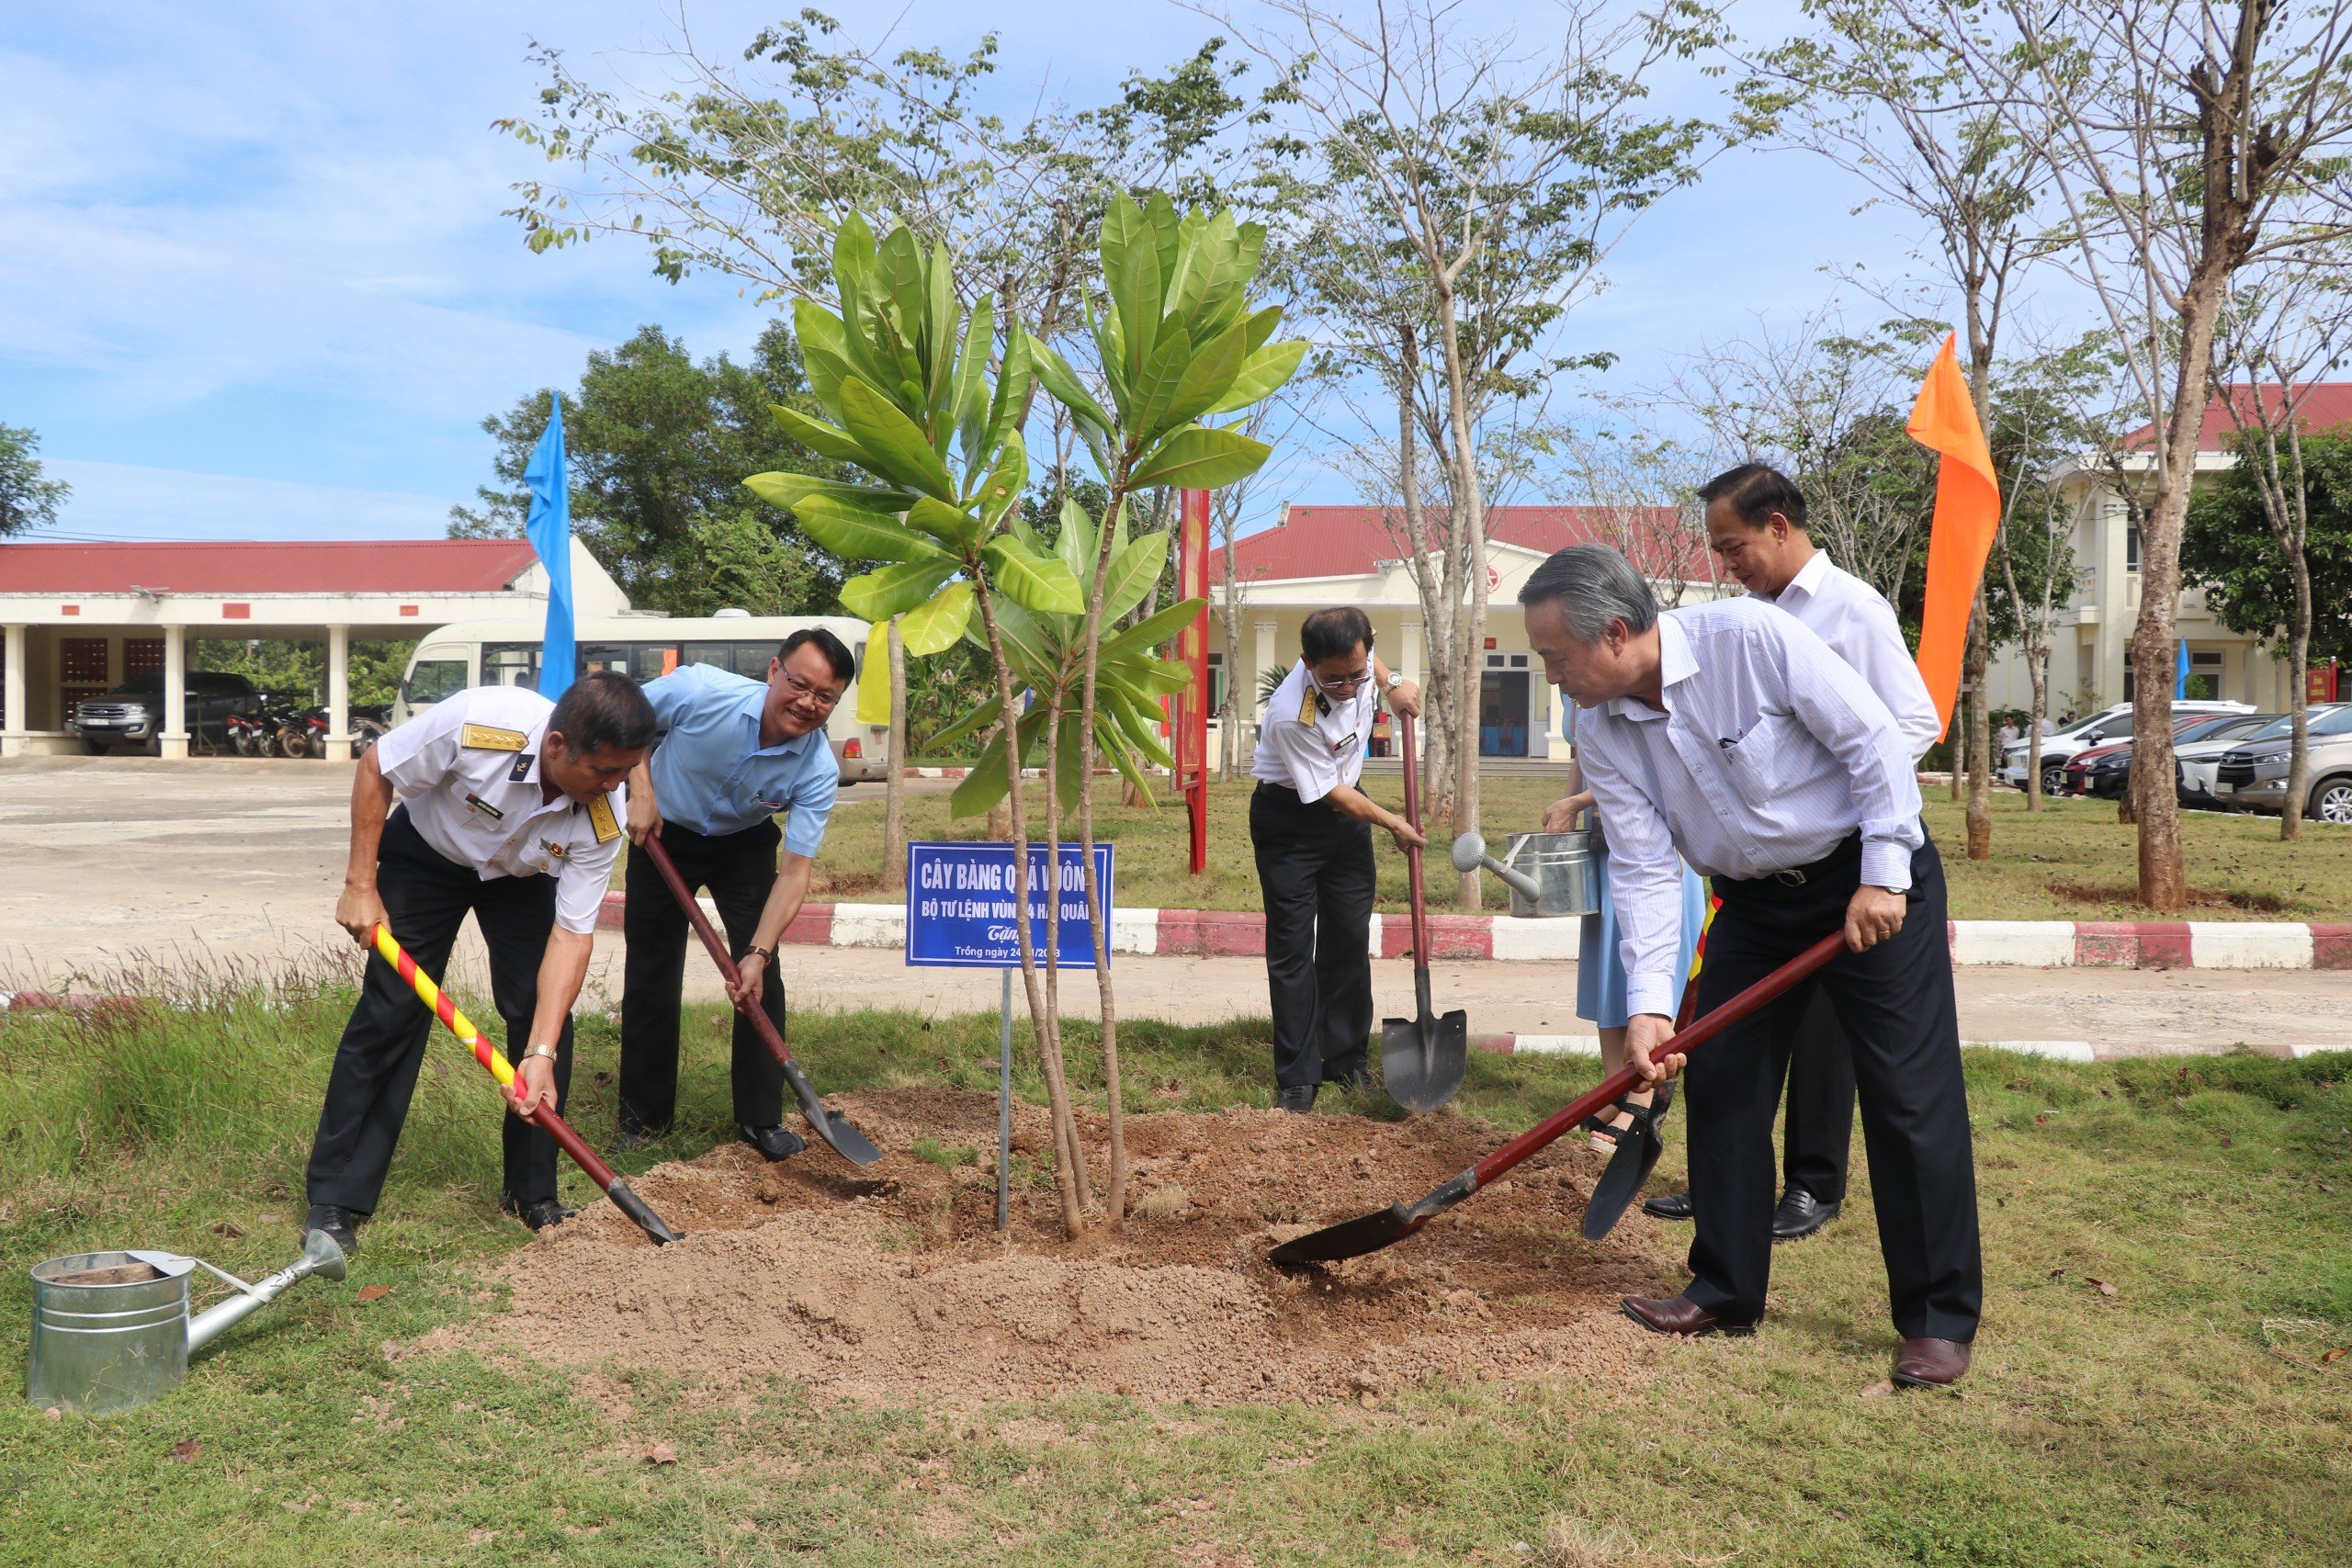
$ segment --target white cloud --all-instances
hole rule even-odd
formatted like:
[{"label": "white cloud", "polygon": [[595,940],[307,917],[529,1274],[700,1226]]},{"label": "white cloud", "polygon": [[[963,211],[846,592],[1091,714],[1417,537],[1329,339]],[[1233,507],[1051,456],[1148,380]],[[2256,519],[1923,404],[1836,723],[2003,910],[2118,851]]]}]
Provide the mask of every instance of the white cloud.
[{"label": "white cloud", "polygon": [[439,536],[445,534],[450,502],[446,498],[255,479],[110,462],[52,460],[44,465],[49,475],[74,486],[56,528],[28,536],[33,540],[90,538],[148,540],[176,539],[378,539]]}]

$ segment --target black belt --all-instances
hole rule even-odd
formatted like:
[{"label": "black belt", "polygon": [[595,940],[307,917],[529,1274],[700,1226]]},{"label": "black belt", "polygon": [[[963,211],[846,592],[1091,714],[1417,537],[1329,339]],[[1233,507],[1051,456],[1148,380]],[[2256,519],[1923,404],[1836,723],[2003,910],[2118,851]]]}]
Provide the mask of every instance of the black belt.
[{"label": "black belt", "polygon": [[1862,839],[1858,829],[1842,840],[1822,858],[1803,866],[1774,871],[1756,878],[1739,878],[1724,877],[1720,880],[1738,886],[1758,886],[1772,883],[1792,886],[1803,886],[1812,882],[1829,879],[1836,874],[1859,866]]}]

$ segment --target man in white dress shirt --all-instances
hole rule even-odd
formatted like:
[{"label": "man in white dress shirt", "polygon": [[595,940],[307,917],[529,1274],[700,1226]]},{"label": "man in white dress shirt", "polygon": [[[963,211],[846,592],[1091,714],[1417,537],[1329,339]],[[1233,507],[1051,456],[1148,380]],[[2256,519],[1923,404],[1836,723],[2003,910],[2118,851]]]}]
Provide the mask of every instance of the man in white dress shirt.
[{"label": "man in white dress shirt", "polygon": [[[1530,639],[1555,686],[1578,705],[1586,781],[1611,831],[1611,876],[1629,985],[1628,1060],[1655,1082],[1682,1070],[1682,1058],[1653,1058],[1673,1032],[1681,858],[1712,878],[1722,905],[1709,931],[1697,1005],[1708,1012],[1827,933],[1842,930],[1848,950],[1819,973],[1852,1050],[1894,1325],[1903,1338],[1893,1378],[1905,1386],[1947,1386],[1964,1374],[1982,1305],[1982,1265],[1940,863],[1919,819],[1921,802],[1909,749],[1891,712],[1862,678],[1794,616],[1748,597],[1690,606],[1660,615],[1647,584],[1614,548],[1585,544],[1559,551],[1536,569],[1520,592]],[[1801,1012],[1785,996],[1720,1036],[1692,1064],[1687,1085],[1696,1232],[1685,1293],[1668,1300],[1626,1298],[1626,1313],[1658,1333],[1748,1332],[1764,1313],[1770,1276],[1773,1112]]]},{"label": "man in white dress shirt", "polygon": [[1354,605],[1316,611],[1301,626],[1302,656],[1268,703],[1254,751],[1250,827],[1262,895],[1278,1107],[1299,1114],[1312,1110],[1323,1082],[1364,1087],[1373,1005],[1367,938],[1375,883],[1370,827],[1385,828],[1401,848],[1424,841],[1416,829],[1357,788],[1380,692],[1404,715],[1419,713],[1419,689],[1376,660],[1369,618]]},{"label": "man in white dress shirt", "polygon": [[[1804,498],[1795,483],[1767,465],[1752,463],[1733,468],[1699,489],[1711,544],[1730,575],[1755,596],[1794,615],[1861,676],[1891,712],[1915,762],[1939,739],[1943,725],[1904,637],[1894,608],[1873,587],[1835,565],[1810,539]],[[1781,1196],[1771,1221],[1775,1241],[1800,1239],[1838,1216],[1846,1190],[1856,1085],[1850,1055],[1823,988],[1808,984],[1789,1067]],[[1687,1192],[1651,1199],[1644,1209],[1659,1217],[1688,1219],[1693,1211]]]}]

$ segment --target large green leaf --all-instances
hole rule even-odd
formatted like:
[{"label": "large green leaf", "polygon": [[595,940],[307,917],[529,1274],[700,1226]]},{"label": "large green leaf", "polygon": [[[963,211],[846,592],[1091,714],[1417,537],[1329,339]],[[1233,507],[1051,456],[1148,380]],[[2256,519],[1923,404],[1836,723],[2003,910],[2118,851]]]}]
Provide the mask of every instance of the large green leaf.
[{"label": "large green leaf", "polygon": [[849,433],[816,420],[781,404],[770,404],[771,414],[787,437],[822,456],[865,467],[864,449],[855,437]]},{"label": "large green leaf", "polygon": [[1159,579],[1166,567],[1171,534],[1165,530],[1144,535],[1115,551],[1106,578],[1101,618],[1102,625],[1110,625],[1145,601]]},{"label": "large green leaf", "polygon": [[1085,609],[1085,596],[1077,578],[1062,560],[1037,554],[1015,539],[1001,536],[989,541],[983,554],[992,568],[992,581],[1003,595],[1034,614],[1082,615]]},{"label": "large green leaf", "polygon": [[870,622],[887,622],[890,617],[911,610],[929,600],[933,592],[962,569],[960,561],[942,558],[897,563],[854,578],[844,583],[840,593],[841,602],[852,614]]},{"label": "large green leaf", "polygon": [[778,472],[750,476],[741,482],[771,504],[789,510],[807,497],[820,496],[854,508],[879,513],[902,513],[916,499],[910,493],[891,488],[855,485],[813,476]]},{"label": "large green leaf", "polygon": [[1229,412],[1250,406],[1280,389],[1295,374],[1310,344],[1300,339],[1266,344],[1250,355],[1224,397],[1204,412],[1215,414]]},{"label": "large green leaf", "polygon": [[978,540],[981,530],[981,523],[967,513],[947,503],[925,496],[915,499],[905,513],[908,524],[937,540],[959,555],[968,551]]},{"label": "large green leaf", "polygon": [[1055,543],[1055,554],[1082,584],[1091,584],[1099,537],[1092,522],[1082,506],[1072,497],[1066,495],[1059,510],[1060,529]]},{"label": "large green leaf", "polygon": [[[1010,791],[1005,739],[1001,731],[983,751],[980,759],[951,795],[951,816],[959,818],[986,814]],[[1039,705],[1022,716],[1017,726],[1022,762],[1024,767],[1047,718],[1049,710]]]},{"label": "large green leaf", "polygon": [[1138,699],[1112,684],[1101,687],[1098,696],[1098,715],[1109,716],[1126,741],[1160,766],[1172,766],[1173,760],[1159,737],[1159,728],[1168,715],[1159,703]]},{"label": "large green leaf", "polygon": [[969,622],[975,601],[973,586],[968,581],[961,580],[945,584],[929,602],[905,613],[900,622],[901,641],[909,655],[926,656],[944,651],[962,637]]},{"label": "large green leaf", "polygon": [[1177,402],[1194,358],[1191,343],[1181,331],[1168,333],[1147,359],[1133,386],[1127,413],[1129,434],[1148,442],[1160,432],[1186,422],[1190,416],[1171,417],[1170,411]]},{"label": "large green leaf", "polygon": [[1154,338],[1160,317],[1165,277],[1160,247],[1152,218],[1124,191],[1115,192],[1105,208],[1101,232],[1101,258],[1103,276],[1117,318],[1118,336],[1115,353],[1105,355],[1104,364],[1114,383],[1123,379],[1131,385],[1138,378],[1136,372],[1154,347]]},{"label": "large green leaf", "polygon": [[944,552],[932,540],[907,527],[897,517],[846,505],[826,496],[809,495],[797,502],[793,510],[808,536],[831,553],[848,561],[918,561],[943,558]]},{"label": "large green leaf", "polygon": [[932,426],[938,434],[937,447],[944,452],[947,435],[956,423],[956,403],[953,395],[961,310],[953,290],[953,264],[944,243],[935,243],[927,270],[927,295],[922,346],[929,372],[929,405],[933,413]]},{"label": "large green leaf", "polygon": [[1270,446],[1230,430],[1190,425],[1174,432],[1143,459],[1130,477],[1131,487],[1139,490],[1157,485],[1182,488],[1216,489],[1247,477],[1261,467],[1271,454]]},{"label": "large green leaf", "polygon": [[1268,342],[1281,322],[1283,312],[1279,306],[1267,306],[1252,313],[1247,318],[1249,324],[1248,346],[1253,355]]},{"label": "large green leaf", "polygon": [[1189,423],[1224,400],[1245,366],[1247,321],[1237,320],[1193,355],[1186,374],[1156,421],[1144,435],[1147,440],[1154,438],[1162,431]]},{"label": "large green leaf", "polygon": [[1027,477],[1025,445],[1017,430],[1010,433],[998,455],[995,465],[980,486],[978,497],[981,518],[990,526],[1018,502]]},{"label": "large green leaf", "polygon": [[959,435],[963,466],[968,473],[981,462],[988,412],[987,363],[993,347],[993,308],[989,299],[983,295],[972,310],[956,367],[956,387],[951,404]]},{"label": "large green leaf", "polygon": [[987,432],[980,449],[983,453],[999,450],[1004,443],[1018,436],[1020,423],[1027,417],[1035,378],[1032,341],[1017,321],[1008,318],[1005,343],[996,390],[990,404]]},{"label": "large green leaf", "polygon": [[1138,764],[1119,727],[1108,715],[1098,711],[1095,730],[1098,747],[1148,806],[1156,809],[1159,802],[1148,776]]},{"label": "large green leaf", "polygon": [[935,755],[939,750],[978,731],[996,722],[1001,707],[1000,698],[993,696],[922,741],[922,751]]},{"label": "large green leaf", "polygon": [[944,465],[920,427],[894,403],[860,380],[853,379],[842,386],[843,412],[849,433],[864,451],[858,461],[885,479],[951,503],[957,500],[956,486]]},{"label": "large green leaf", "polygon": [[883,239],[877,253],[877,301],[910,354],[920,343],[927,315],[928,284],[925,258],[912,231],[902,225],[895,228]]},{"label": "large green leaf", "polygon": [[1206,603],[1206,599],[1192,598],[1166,607],[1102,643],[1098,658],[1116,658],[1135,652],[1155,649],[1173,637],[1187,624],[1193,620]]},{"label": "large green leaf", "polygon": [[1106,434],[1115,428],[1111,417],[1087,391],[1063,357],[1046,342],[1031,339],[1030,353],[1037,381],[1076,418]]},{"label": "large green leaf", "polygon": [[1040,621],[1001,594],[992,598],[993,614],[1009,664],[1022,674],[1023,681],[1033,685],[1045,684],[1056,677],[1064,644],[1048,624]]}]

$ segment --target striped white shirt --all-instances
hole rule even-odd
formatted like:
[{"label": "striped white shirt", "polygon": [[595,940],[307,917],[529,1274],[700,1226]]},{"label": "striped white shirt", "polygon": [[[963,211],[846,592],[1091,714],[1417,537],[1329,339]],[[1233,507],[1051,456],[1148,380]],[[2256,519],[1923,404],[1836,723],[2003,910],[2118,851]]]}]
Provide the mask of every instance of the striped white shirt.
[{"label": "striped white shirt", "polygon": [[1681,915],[1679,857],[1703,874],[1751,880],[1819,861],[1858,828],[1862,839],[1861,882],[1903,891],[1910,886],[1910,856],[1924,841],[1920,795],[1907,746],[1886,705],[1857,672],[1792,615],[1746,596],[1667,611],[1658,620],[1663,712],[1624,696],[1577,716],[1586,782],[1609,829],[1611,889],[1619,919],[1630,1011],[1672,1016],[1681,977],[1675,972]]},{"label": "striped white shirt", "polygon": [[1794,615],[1853,668],[1887,705],[1916,761],[1939,739],[1944,726],[1903,637],[1895,612],[1883,595],[1868,583],[1838,567],[1818,549],[1778,594],[1758,597]]}]

